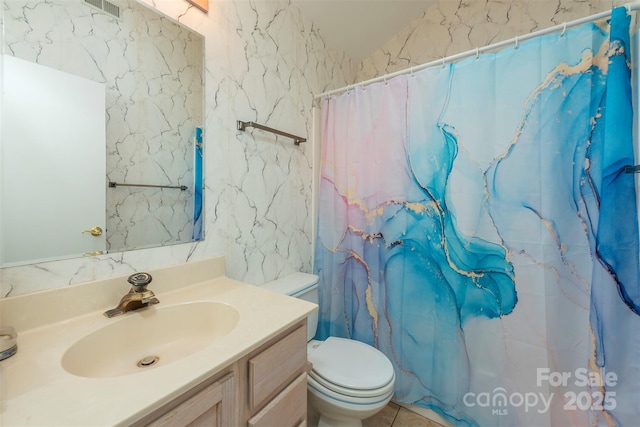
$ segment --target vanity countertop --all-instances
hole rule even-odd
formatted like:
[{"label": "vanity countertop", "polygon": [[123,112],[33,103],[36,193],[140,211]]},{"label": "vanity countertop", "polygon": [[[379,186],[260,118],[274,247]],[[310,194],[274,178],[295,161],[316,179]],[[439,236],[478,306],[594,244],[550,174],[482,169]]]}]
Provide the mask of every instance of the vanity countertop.
[{"label": "vanity countertop", "polygon": [[[239,311],[238,325],[230,332],[201,350],[176,361],[147,368],[134,374],[101,378],[89,378],[72,375],[63,368],[61,361],[66,350],[80,338],[118,320],[104,316],[103,311],[117,304],[117,300],[99,310],[72,316],[57,316],[58,321],[18,331],[18,353],[0,363],[0,424],[4,426],[45,425],[85,426],[90,425],[128,425],[153,411],[236,361],[317,309],[315,304],[281,295],[222,276],[206,280],[196,277],[197,282],[162,292],[155,291],[161,303],[142,310],[152,310],[158,307],[200,301],[215,301],[231,305]],[[131,331],[123,340],[134,340],[136,331]],[[134,316],[139,314],[134,312],[123,316]],[[38,323],[21,322],[32,326]],[[167,289],[160,283],[159,289]],[[148,288],[153,290],[153,282]]]}]

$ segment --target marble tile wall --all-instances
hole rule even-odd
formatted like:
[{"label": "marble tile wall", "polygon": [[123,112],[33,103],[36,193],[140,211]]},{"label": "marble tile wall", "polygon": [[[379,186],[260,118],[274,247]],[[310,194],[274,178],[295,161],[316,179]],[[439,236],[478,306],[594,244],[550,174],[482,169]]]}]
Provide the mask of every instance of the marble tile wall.
[{"label": "marble tile wall", "polygon": [[358,66],[356,81],[362,81],[487,45],[597,13],[630,2],[622,0],[436,0],[432,6],[402,31],[378,49]]},{"label": "marble tile wall", "polygon": [[312,135],[312,118],[313,94],[353,83],[355,67],[343,52],[327,47],[317,28],[287,1],[209,0],[209,12],[205,14],[184,0],[145,0],[153,7],[206,36],[205,85],[205,241],[123,252],[116,252],[97,257],[46,263],[0,270],[0,296],[15,295],[73,284],[218,255],[226,255],[228,276],[252,283],[261,283],[293,271],[311,271],[311,187],[313,147],[310,142],[296,147],[290,140],[257,130],[236,131],[236,120],[253,121],[303,136]]},{"label": "marble tile wall", "polygon": [[119,0],[120,20],[80,1],[50,0],[46,2],[29,0],[12,0],[4,2],[4,53],[106,84],[107,180],[113,182],[188,186],[188,191],[145,189],[138,187],[122,187],[106,190],[107,224],[96,224],[106,229],[107,248],[110,252],[191,241],[193,226],[193,137],[195,126],[201,126],[203,119],[202,85],[203,71],[203,43],[200,37],[132,0]]}]

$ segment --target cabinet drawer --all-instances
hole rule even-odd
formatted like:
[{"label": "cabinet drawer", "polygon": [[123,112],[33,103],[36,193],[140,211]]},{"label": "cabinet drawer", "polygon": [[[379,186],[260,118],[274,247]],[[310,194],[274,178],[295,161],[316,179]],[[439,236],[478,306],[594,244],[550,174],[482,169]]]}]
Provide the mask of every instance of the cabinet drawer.
[{"label": "cabinet drawer", "polygon": [[233,412],[234,391],[233,373],[229,373],[221,379],[210,385],[147,425],[150,427],[198,426],[228,426],[232,424],[234,419]]},{"label": "cabinet drawer", "polygon": [[299,376],[257,414],[248,421],[248,427],[269,427],[273,426],[288,427],[306,426],[307,398],[307,391],[306,372]]},{"label": "cabinet drawer", "polygon": [[252,411],[264,404],[267,399],[275,394],[285,386],[297,372],[302,372],[307,362],[306,345],[306,326],[301,326],[283,339],[249,360],[249,406]]}]

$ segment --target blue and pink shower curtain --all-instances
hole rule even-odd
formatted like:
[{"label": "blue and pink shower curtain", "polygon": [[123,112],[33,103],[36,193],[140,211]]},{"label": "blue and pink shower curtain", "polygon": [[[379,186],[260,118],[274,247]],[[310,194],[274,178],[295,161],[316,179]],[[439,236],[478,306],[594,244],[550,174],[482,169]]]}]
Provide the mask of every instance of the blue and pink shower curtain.
[{"label": "blue and pink shower curtain", "polygon": [[539,37],[501,51],[441,67],[433,67],[323,100],[320,206],[315,268],[321,279],[319,339],[334,336],[350,337],[373,345],[390,357],[397,375],[395,400],[427,407],[459,426],[636,426],[640,417],[640,304],[637,209],[633,174],[625,173],[625,166],[633,164],[629,21],[625,9],[616,9],[610,22],[590,23],[561,33]]}]

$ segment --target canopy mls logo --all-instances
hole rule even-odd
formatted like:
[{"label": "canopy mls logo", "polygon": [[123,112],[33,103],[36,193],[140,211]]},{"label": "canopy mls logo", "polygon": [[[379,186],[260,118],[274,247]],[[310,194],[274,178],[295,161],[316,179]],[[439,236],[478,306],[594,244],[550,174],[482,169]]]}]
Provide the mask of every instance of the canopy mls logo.
[{"label": "canopy mls logo", "polygon": [[508,415],[508,407],[517,408],[524,406],[525,413],[535,409],[539,413],[544,413],[548,411],[555,393],[551,393],[547,398],[543,393],[530,392],[522,393],[516,392],[508,394],[506,389],[502,387],[497,387],[491,392],[483,392],[476,394],[471,392],[464,394],[463,401],[466,407],[483,407],[492,409],[492,415]]},{"label": "canopy mls logo", "polygon": [[[617,385],[618,377],[616,373],[607,371],[603,369],[602,372],[593,372],[583,368],[579,368],[572,372],[553,372],[548,368],[537,368],[536,387],[542,387],[546,385],[553,387],[566,387],[570,385],[577,387],[585,387],[589,390],[595,389],[596,391],[567,391],[563,394],[564,410],[573,411],[578,410],[609,411],[615,409],[617,405],[615,398],[617,392],[609,390]],[[556,393],[527,392],[523,393],[518,392],[508,393],[504,387],[497,387],[493,391],[477,393],[469,392],[463,396],[463,401],[466,407],[475,407],[490,408],[493,416],[509,415],[509,408],[517,408],[524,407],[525,413],[535,409],[538,413],[547,413],[550,408]]]}]

